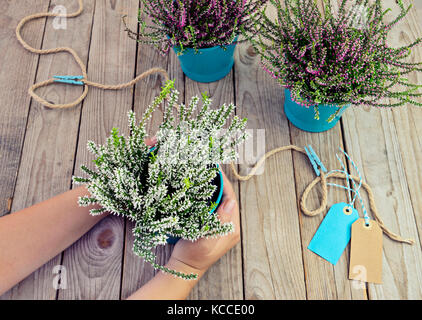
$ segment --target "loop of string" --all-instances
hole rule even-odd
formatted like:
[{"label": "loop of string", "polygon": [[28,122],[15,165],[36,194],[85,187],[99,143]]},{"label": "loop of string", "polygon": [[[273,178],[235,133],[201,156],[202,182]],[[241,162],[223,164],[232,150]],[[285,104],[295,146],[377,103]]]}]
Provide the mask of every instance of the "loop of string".
[{"label": "loop of string", "polygon": [[[321,175],[313,180],[305,189],[300,200],[300,208],[305,215],[311,216],[315,216],[326,211],[328,204],[327,198],[328,198],[328,187],[327,179],[335,178],[340,179],[350,179],[354,184],[359,183],[367,193],[371,210],[373,217],[378,223],[385,234],[394,241],[396,241],[413,245],[415,243],[413,239],[403,239],[400,235],[396,234],[388,229],[381,218],[377,208],[372,190],[368,184],[362,181],[361,177],[359,177],[335,170],[326,174],[321,171]],[[293,150],[301,153],[307,155],[305,149],[293,145],[289,145],[275,149],[270,151],[260,158],[256,164],[251,170],[249,174],[245,176],[240,175],[237,170],[234,163],[231,163],[231,168],[235,177],[239,180],[244,181],[250,180],[261,166],[265,163],[266,159],[282,151]],[[313,210],[308,209],[307,202],[308,197],[312,189],[319,183],[321,184],[322,192],[322,197],[320,207]],[[366,210],[365,211],[364,215],[367,215]]]},{"label": "loop of string", "polygon": [[[21,30],[26,23],[32,20],[45,17],[63,17],[70,18],[79,16],[83,10],[83,0],[79,0],[79,8],[76,12],[68,14],[54,13],[39,13],[28,16],[22,19],[19,23],[16,29],[16,36],[18,40],[26,50],[33,53],[42,55],[62,52],[66,52],[72,55],[82,72],[83,77],[84,89],[80,97],[71,103],[63,104],[54,104],[47,101],[35,93],[36,89],[53,84],[55,80],[51,79],[35,84],[29,88],[28,92],[34,100],[43,105],[50,108],[57,108],[61,109],[74,107],[83,101],[88,93],[88,87],[90,86],[106,90],[118,90],[130,87],[142,79],[154,73],[161,73],[167,82],[169,79],[168,73],[163,69],[159,68],[153,68],[146,71],[129,82],[115,85],[106,85],[87,80],[87,70],[86,66],[75,51],[72,48],[64,47],[49,49],[38,49],[31,47],[28,43],[24,41],[21,35]],[[414,244],[414,240],[410,239],[404,239],[387,228],[381,218],[375,204],[375,200],[372,191],[370,187],[358,177],[348,174],[346,170],[342,172],[335,170],[326,174],[323,172],[309,184],[303,193],[300,202],[300,206],[303,213],[309,216],[315,216],[325,211],[327,207],[328,184],[327,179],[331,178],[350,179],[355,186],[355,182],[359,182],[367,192],[371,210],[375,219],[379,224],[384,233],[392,239],[396,241],[410,244]],[[241,181],[246,181],[252,178],[260,167],[264,164],[266,159],[280,152],[288,150],[296,151],[306,155],[306,151],[302,148],[293,145],[289,145],[271,150],[262,157],[255,165],[247,176],[240,176],[233,162],[231,168],[235,177]],[[319,183],[321,183],[322,191],[322,196],[320,208],[309,210],[306,205],[307,198],[311,190]],[[348,181],[348,187],[342,187],[353,191]],[[360,200],[362,200],[357,192],[354,197],[358,196]],[[365,210],[365,216],[367,215]]]},{"label": "loop of string", "polygon": [[[343,162],[340,158],[336,152],[337,159],[341,165],[343,170],[333,170],[329,173],[336,172],[344,173],[346,175],[347,187],[334,183],[326,183],[331,186],[342,188],[348,191],[349,207],[353,207],[357,197],[360,202],[363,213],[366,227],[370,225],[370,219],[365,207],[363,200],[359,192],[360,188],[361,188],[363,179],[357,166],[355,163],[345,151],[339,148],[341,152],[342,152],[352,165],[358,174],[359,180],[359,185],[357,186],[354,180],[351,180],[350,177]],[[351,195],[352,191],[354,194],[353,200]],[[350,181],[351,181],[353,186],[350,185]]]},{"label": "loop of string", "polygon": [[16,37],[23,47],[30,52],[41,55],[65,52],[69,53],[74,59],[80,68],[82,73],[83,78],[82,80],[84,88],[82,93],[79,98],[72,102],[63,104],[56,104],[49,102],[35,93],[35,90],[42,87],[48,86],[55,83],[55,79],[51,79],[35,84],[29,88],[28,92],[34,100],[48,108],[59,109],[71,108],[81,103],[87,95],[89,86],[105,90],[119,90],[133,86],[136,83],[152,74],[159,73],[163,75],[166,81],[168,81],[169,77],[166,71],[160,68],[152,68],[141,74],[129,82],[115,85],[107,85],[90,81],[88,79],[86,66],[77,53],[71,48],[67,47],[63,47],[48,49],[37,49],[30,46],[21,36],[21,31],[25,24],[32,20],[45,17],[60,17],[71,18],[79,16],[83,10],[83,0],[79,0],[79,8],[76,12],[68,14],[54,13],[50,12],[33,14],[22,19],[19,23],[16,29]]}]

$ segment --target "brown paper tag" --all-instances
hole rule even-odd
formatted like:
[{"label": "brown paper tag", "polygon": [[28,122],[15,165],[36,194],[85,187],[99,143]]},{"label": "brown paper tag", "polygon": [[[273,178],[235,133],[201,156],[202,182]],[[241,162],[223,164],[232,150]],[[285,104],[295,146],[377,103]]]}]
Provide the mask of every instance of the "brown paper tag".
[{"label": "brown paper tag", "polygon": [[365,226],[365,220],[362,217],[353,223],[351,233],[351,251],[350,258],[349,279],[360,280],[360,281],[376,283],[382,283],[382,231],[378,224],[375,220],[370,220],[369,226]]}]

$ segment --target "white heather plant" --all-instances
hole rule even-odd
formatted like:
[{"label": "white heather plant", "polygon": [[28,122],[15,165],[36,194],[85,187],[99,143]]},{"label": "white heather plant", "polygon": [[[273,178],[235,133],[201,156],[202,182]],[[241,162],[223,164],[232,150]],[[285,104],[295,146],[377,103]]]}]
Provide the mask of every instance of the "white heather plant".
[{"label": "white heather plant", "polygon": [[[136,223],[133,232],[135,237],[133,251],[158,269],[185,279],[195,279],[197,274],[185,274],[160,265],[155,262],[156,256],[151,250],[158,245],[165,245],[168,237],[172,236],[194,241],[204,237],[223,236],[233,231],[234,226],[230,223],[221,223],[216,214],[209,214],[218,205],[211,200],[218,187],[212,184],[219,171],[218,163],[227,163],[237,159],[236,147],[248,138],[245,132],[246,120],[234,116],[227,130],[222,129],[236,107],[232,104],[223,106],[214,110],[210,109],[211,101],[206,94],[202,94],[202,108],[193,116],[201,98],[193,97],[188,105],[178,105],[179,92],[174,89],[174,82],[169,81],[147,109],[141,121],[137,124],[134,112],[129,112],[130,136],[120,136],[118,130],[114,127],[105,145],[97,145],[93,142],[88,142],[88,149],[97,157],[94,161],[97,170],[91,170],[85,166],[80,167],[87,174],[88,178],[74,177],[74,182],[86,184],[91,196],[80,197],[79,203],[82,207],[98,203],[103,209],[90,209],[92,215],[101,214],[106,211],[129,218]],[[156,135],[157,143],[153,152],[144,141],[147,137],[145,126],[155,109],[166,100],[164,119]],[[174,114],[174,108],[178,110],[176,118]]]}]

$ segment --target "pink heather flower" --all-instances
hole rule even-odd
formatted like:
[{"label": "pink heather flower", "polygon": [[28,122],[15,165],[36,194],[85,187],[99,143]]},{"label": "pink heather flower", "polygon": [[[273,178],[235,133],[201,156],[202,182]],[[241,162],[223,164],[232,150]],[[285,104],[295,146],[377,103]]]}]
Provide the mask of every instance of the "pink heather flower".
[{"label": "pink heather flower", "polygon": [[[159,47],[158,42],[167,42],[169,48],[175,45],[185,48],[191,48],[198,49],[216,46],[224,46],[232,43],[234,36],[238,36],[243,32],[254,35],[257,32],[255,23],[255,19],[261,18],[261,10],[268,0],[142,0],[144,14],[153,18],[153,23],[146,22],[141,15],[139,23],[145,23],[152,28],[143,28],[139,33],[128,31],[129,35],[141,42],[155,44]],[[191,30],[195,30],[193,35]]]},{"label": "pink heather flower", "polygon": [[186,26],[186,17],[187,13],[185,8],[184,7],[181,15],[180,26],[182,28]]},{"label": "pink heather flower", "polygon": [[[419,96],[422,85],[405,82],[402,77],[414,71],[422,72],[422,62],[417,63],[404,61],[410,54],[410,49],[422,42],[422,37],[410,44],[399,48],[390,48],[387,42],[389,31],[405,16],[407,9],[403,3],[399,4],[401,11],[394,24],[384,23],[383,18],[384,9],[382,0],[365,2],[369,15],[366,22],[367,28],[357,29],[349,15],[353,7],[362,5],[362,0],[347,0],[351,7],[347,6],[334,13],[334,18],[322,14],[313,0],[292,0],[284,2],[285,6],[278,7],[279,13],[274,24],[280,27],[265,23],[268,20],[256,21],[260,34],[259,38],[249,38],[261,57],[265,71],[274,77],[275,74],[279,82],[285,87],[291,89],[292,99],[301,104],[312,105],[317,101],[326,104],[360,103],[375,106],[397,106],[410,103],[422,106],[415,98]],[[380,100],[386,97],[394,103],[386,104]],[[393,85],[405,88],[401,91],[397,90]],[[330,8],[327,3],[324,12],[329,12]],[[272,21],[274,18],[266,17]]]}]

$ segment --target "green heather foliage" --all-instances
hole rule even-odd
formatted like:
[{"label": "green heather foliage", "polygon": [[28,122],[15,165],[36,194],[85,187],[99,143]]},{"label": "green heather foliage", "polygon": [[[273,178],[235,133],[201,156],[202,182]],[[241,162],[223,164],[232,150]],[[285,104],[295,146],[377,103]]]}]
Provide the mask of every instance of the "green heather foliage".
[{"label": "green heather foliage", "polygon": [[392,9],[383,9],[381,0],[341,0],[338,12],[334,12],[331,0],[324,0],[324,15],[320,12],[314,0],[270,0],[271,5],[277,7],[277,16],[275,21],[264,14],[262,20],[255,20],[256,27],[260,30],[259,36],[251,40],[255,48],[260,55],[264,69],[268,72],[284,87],[291,90],[293,100],[299,104],[306,106],[322,104],[333,104],[344,105],[349,103],[383,107],[391,107],[400,106],[408,103],[421,106],[415,99],[422,95],[417,90],[422,86],[408,82],[407,75],[414,71],[421,71],[422,63],[414,63],[406,61],[411,53],[411,49],[422,42],[420,38],[405,46],[392,49],[387,42],[388,33],[406,16],[412,6],[404,7],[402,0],[396,1],[401,13],[390,22],[385,22],[387,13]]},{"label": "green heather foliage", "polygon": [[[245,132],[246,120],[234,116],[228,129],[222,129],[236,107],[232,104],[224,105],[217,109],[210,109],[211,101],[204,93],[202,97],[202,107],[198,112],[197,116],[193,116],[201,99],[194,96],[188,105],[177,105],[179,93],[174,87],[174,82],[169,81],[148,108],[138,125],[133,112],[129,112],[130,135],[126,137],[119,134],[115,127],[104,145],[98,145],[93,142],[88,142],[88,150],[96,156],[94,162],[96,169],[92,170],[85,166],[81,167],[88,177],[74,177],[74,182],[86,184],[91,196],[80,197],[79,203],[82,207],[98,203],[103,209],[92,209],[91,214],[96,215],[107,211],[119,216],[125,216],[136,223],[133,231],[135,238],[133,251],[158,269],[185,279],[193,279],[198,276],[194,274],[184,274],[157,264],[152,249],[159,245],[165,245],[169,235],[193,241],[203,237],[222,236],[233,231],[234,226],[230,223],[222,224],[216,214],[208,213],[216,205],[210,201],[217,187],[211,183],[219,171],[217,164],[233,161],[237,158],[236,147],[247,138]],[[150,147],[143,142],[147,137],[145,126],[156,108],[165,101],[167,102],[163,121],[156,135],[157,139],[156,149],[150,153]],[[177,116],[174,115],[174,109],[178,109]]]}]

